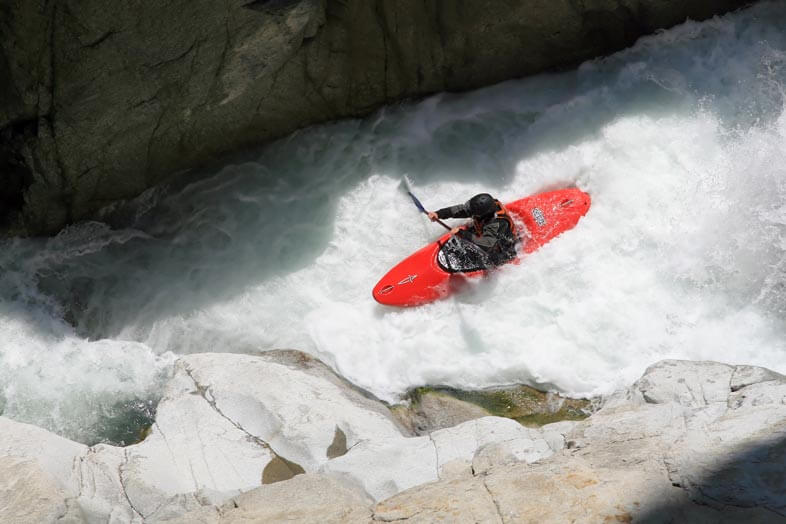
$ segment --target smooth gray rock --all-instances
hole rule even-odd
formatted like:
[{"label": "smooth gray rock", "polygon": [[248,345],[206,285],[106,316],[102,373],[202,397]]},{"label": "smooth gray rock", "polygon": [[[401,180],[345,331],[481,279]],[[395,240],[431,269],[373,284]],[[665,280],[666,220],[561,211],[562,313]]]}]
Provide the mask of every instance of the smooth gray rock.
[{"label": "smooth gray rock", "polygon": [[[296,352],[278,352],[265,358],[240,355],[195,355],[181,359],[157,415],[157,426],[145,442],[124,448],[101,445],[87,448],[35,427],[0,418],[0,521],[79,523],[191,522],[209,524],[290,520],[332,522],[412,521],[543,522],[786,522],[786,378],[766,370],[708,362],[664,361],[651,366],[633,386],[614,395],[589,419],[526,429],[508,418],[486,417],[417,437],[402,436],[393,422],[375,411],[379,406],[356,389],[342,390],[343,381],[315,360]],[[274,450],[260,438],[271,418],[266,408],[282,414],[280,432],[301,449],[311,471],[319,463],[319,474],[308,472],[273,484],[260,486]],[[325,415],[344,417],[345,441],[326,434]],[[260,376],[269,380],[280,373],[275,389],[288,389],[271,395],[256,385]],[[315,422],[313,432],[286,415],[289,410]],[[311,413],[304,409],[299,397],[314,393]],[[347,447],[344,453],[328,457],[327,443],[335,449]],[[376,422],[364,431],[361,415]],[[344,403],[356,395],[363,400],[358,406]],[[319,402],[337,405],[338,416]]]},{"label": "smooth gray rock", "polygon": [[183,362],[178,360],[175,375],[168,384],[157,411],[156,420],[150,435],[141,443],[122,449],[124,459],[119,467],[120,481],[134,510],[145,519],[154,521],[172,517],[205,504],[220,504],[231,497],[261,485],[263,469],[277,456],[269,446],[214,409],[185,370]]},{"label": "smooth gray rock", "polygon": [[748,366],[743,365],[739,366],[735,366],[733,374],[730,383],[730,388],[733,393],[747,386],[773,380],[781,382],[786,381],[785,376],[765,368],[754,366]]},{"label": "smooth gray rock", "polygon": [[[497,453],[513,455],[517,461],[535,461],[552,455],[554,451],[540,429],[526,428],[511,419],[499,417],[486,417],[466,422],[451,428],[435,431],[427,436],[364,441],[345,455],[323,465],[320,472],[361,486],[374,500],[382,500],[399,492],[415,486],[439,480],[472,475],[473,458],[485,446],[497,443],[507,443],[513,451]],[[480,468],[498,459],[496,455],[482,462]]]},{"label": "smooth gray rock", "polygon": [[88,217],[107,203],[139,194],[174,172],[212,162],[218,155],[261,143],[312,123],[367,114],[386,103],[442,91],[466,90],[554,68],[564,67],[629,46],[639,36],[691,19],[703,19],[747,4],[747,0],[684,0],[525,1],[351,0],[342,3],[323,0],[255,1],[174,0],[165,2],[107,4],[104,0],[6,1],[0,7],[0,201],[0,227],[7,233],[52,233],[70,221]]},{"label": "smooth gray rock", "polygon": [[[0,485],[0,502],[7,500],[6,506],[0,505],[0,522],[7,515],[43,515],[39,521],[49,522],[61,517],[62,523],[79,522],[120,524],[164,521],[192,511],[210,516],[205,508],[218,507],[226,501],[268,483],[278,482],[317,468],[350,452],[357,444],[368,441],[407,440],[396,421],[382,403],[343,380],[322,363],[297,351],[277,351],[261,356],[226,354],[194,354],[178,360],[157,410],[155,423],[145,441],[123,448],[100,444],[90,448],[57,436],[42,429],[0,417],[0,470],[7,461],[9,467],[30,470],[28,482],[16,482],[10,475],[6,484]],[[40,509],[25,508],[27,499],[14,490],[27,490]],[[322,491],[326,499],[332,491],[330,487]],[[368,503],[362,506],[368,514]]]},{"label": "smooth gray rock", "polygon": [[79,468],[79,475],[80,485],[79,494],[73,501],[73,505],[78,507],[85,522],[94,523],[142,523],[142,518],[136,509],[132,507],[121,476],[121,468],[125,465],[127,458],[125,449],[108,445],[99,444],[88,449],[86,453],[80,457]]},{"label": "smooth gray rock", "polygon": [[233,354],[196,354],[182,357],[179,364],[214,409],[249,434],[268,444],[276,453],[299,465],[307,471],[314,471],[329,460],[342,455],[361,442],[403,437],[399,426],[382,403],[363,396],[345,381],[340,381],[328,367],[300,352],[278,352],[271,355],[254,356]]},{"label": "smooth gray rock", "polygon": [[[565,448],[534,462],[526,457],[532,448],[524,439],[515,439],[480,447],[473,458],[475,477],[448,478],[404,491],[376,505],[374,520],[443,521],[467,516],[467,520],[495,522],[637,522],[656,523],[679,522],[715,523],[758,522],[786,522],[786,383],[772,372],[709,362],[664,361],[651,366],[633,386],[612,396],[601,409],[584,421],[543,426],[542,430],[565,442]],[[730,378],[745,376],[744,385],[732,393]],[[477,508],[483,508],[483,520],[476,514]]]},{"label": "smooth gray rock", "polygon": [[649,367],[642,378],[633,385],[642,395],[646,402],[654,404],[666,404],[674,402],[685,407],[703,407],[713,403],[726,403],[731,390],[730,385],[734,370],[733,366],[712,362],[691,362],[666,360]]},{"label": "smooth gray rock", "polygon": [[395,421],[382,403],[364,395],[320,362],[297,351],[278,351],[256,356],[221,353],[193,354],[180,358],[158,409],[151,435],[145,441],[124,449],[126,459],[120,467],[123,488],[136,512],[150,521],[166,520],[207,505],[219,506],[229,499],[268,483],[281,481],[303,472],[312,472],[367,442],[385,442],[391,439],[405,439]]}]

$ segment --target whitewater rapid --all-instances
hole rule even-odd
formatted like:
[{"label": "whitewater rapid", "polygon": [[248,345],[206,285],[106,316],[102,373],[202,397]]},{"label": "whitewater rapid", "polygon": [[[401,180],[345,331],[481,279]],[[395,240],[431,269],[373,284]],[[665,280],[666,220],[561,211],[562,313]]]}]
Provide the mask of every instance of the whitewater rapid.
[{"label": "whitewater rapid", "polygon": [[[99,221],[72,226],[54,238],[3,240],[0,256],[0,408],[6,416],[35,423],[81,441],[112,439],[113,425],[153,405],[177,355],[210,351],[254,353],[276,348],[297,348],[319,357],[356,384],[391,402],[412,385],[441,384],[469,388],[523,382],[577,395],[602,395],[632,381],[657,359],[680,358],[760,365],[786,372],[786,4],[766,2],[744,11],[701,23],[690,23],[640,40],[633,48],[580,66],[577,70],[508,82],[467,94],[441,94],[419,102],[389,107],[368,118],[309,128],[217,169],[183,177],[104,211]],[[592,195],[592,207],[578,226],[526,258],[521,265],[505,267],[459,296],[423,307],[401,310],[382,307],[371,299],[372,286],[392,265],[441,233],[440,227],[425,220],[397,187],[405,174],[426,206],[433,209],[460,202],[483,190],[507,201],[546,189],[575,185]]]}]

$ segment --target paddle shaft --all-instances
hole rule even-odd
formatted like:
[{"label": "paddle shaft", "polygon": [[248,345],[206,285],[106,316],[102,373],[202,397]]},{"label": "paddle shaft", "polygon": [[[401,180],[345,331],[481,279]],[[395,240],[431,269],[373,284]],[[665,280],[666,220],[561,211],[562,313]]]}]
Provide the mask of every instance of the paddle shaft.
[{"label": "paddle shaft", "polygon": [[[406,191],[411,198],[418,209],[423,213],[428,215],[428,212],[417,198],[411,191]],[[448,230],[451,230],[452,228],[439,219],[433,220],[438,223]]]}]

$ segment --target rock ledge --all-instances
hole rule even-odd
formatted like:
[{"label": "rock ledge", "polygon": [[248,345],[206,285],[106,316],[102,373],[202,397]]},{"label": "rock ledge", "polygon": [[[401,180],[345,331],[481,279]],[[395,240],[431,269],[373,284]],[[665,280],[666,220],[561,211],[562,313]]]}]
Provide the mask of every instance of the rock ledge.
[{"label": "rock ledge", "polygon": [[382,404],[345,382],[321,363],[301,353],[289,351],[261,355],[200,354],[181,357],[159,407],[153,429],[143,442],[123,448],[105,445],[89,447],[66,440],[41,429],[0,417],[0,503],[0,520],[18,522],[142,522],[217,523],[289,520],[308,522],[439,521],[506,522],[646,522],[659,521],[722,522],[786,522],[786,378],[767,369],[710,362],[662,361],[650,367],[634,385],[609,397],[590,418],[527,428],[507,418],[483,417],[418,436],[409,435]]}]

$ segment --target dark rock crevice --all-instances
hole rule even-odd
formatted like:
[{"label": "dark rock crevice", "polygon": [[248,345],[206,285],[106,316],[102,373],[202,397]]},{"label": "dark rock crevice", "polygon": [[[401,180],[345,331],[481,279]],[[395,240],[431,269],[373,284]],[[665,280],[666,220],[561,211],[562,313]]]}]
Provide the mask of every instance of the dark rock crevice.
[{"label": "dark rock crevice", "polygon": [[0,130],[0,227],[7,227],[14,223],[19,221],[19,217],[24,205],[24,195],[33,181],[32,173],[22,151],[30,141],[37,135],[38,118],[16,122]]},{"label": "dark rock crevice", "polygon": [[109,30],[95,40],[84,45],[83,47],[88,48],[93,48],[97,47],[106,41],[110,38],[118,33],[117,31],[113,30]]}]

